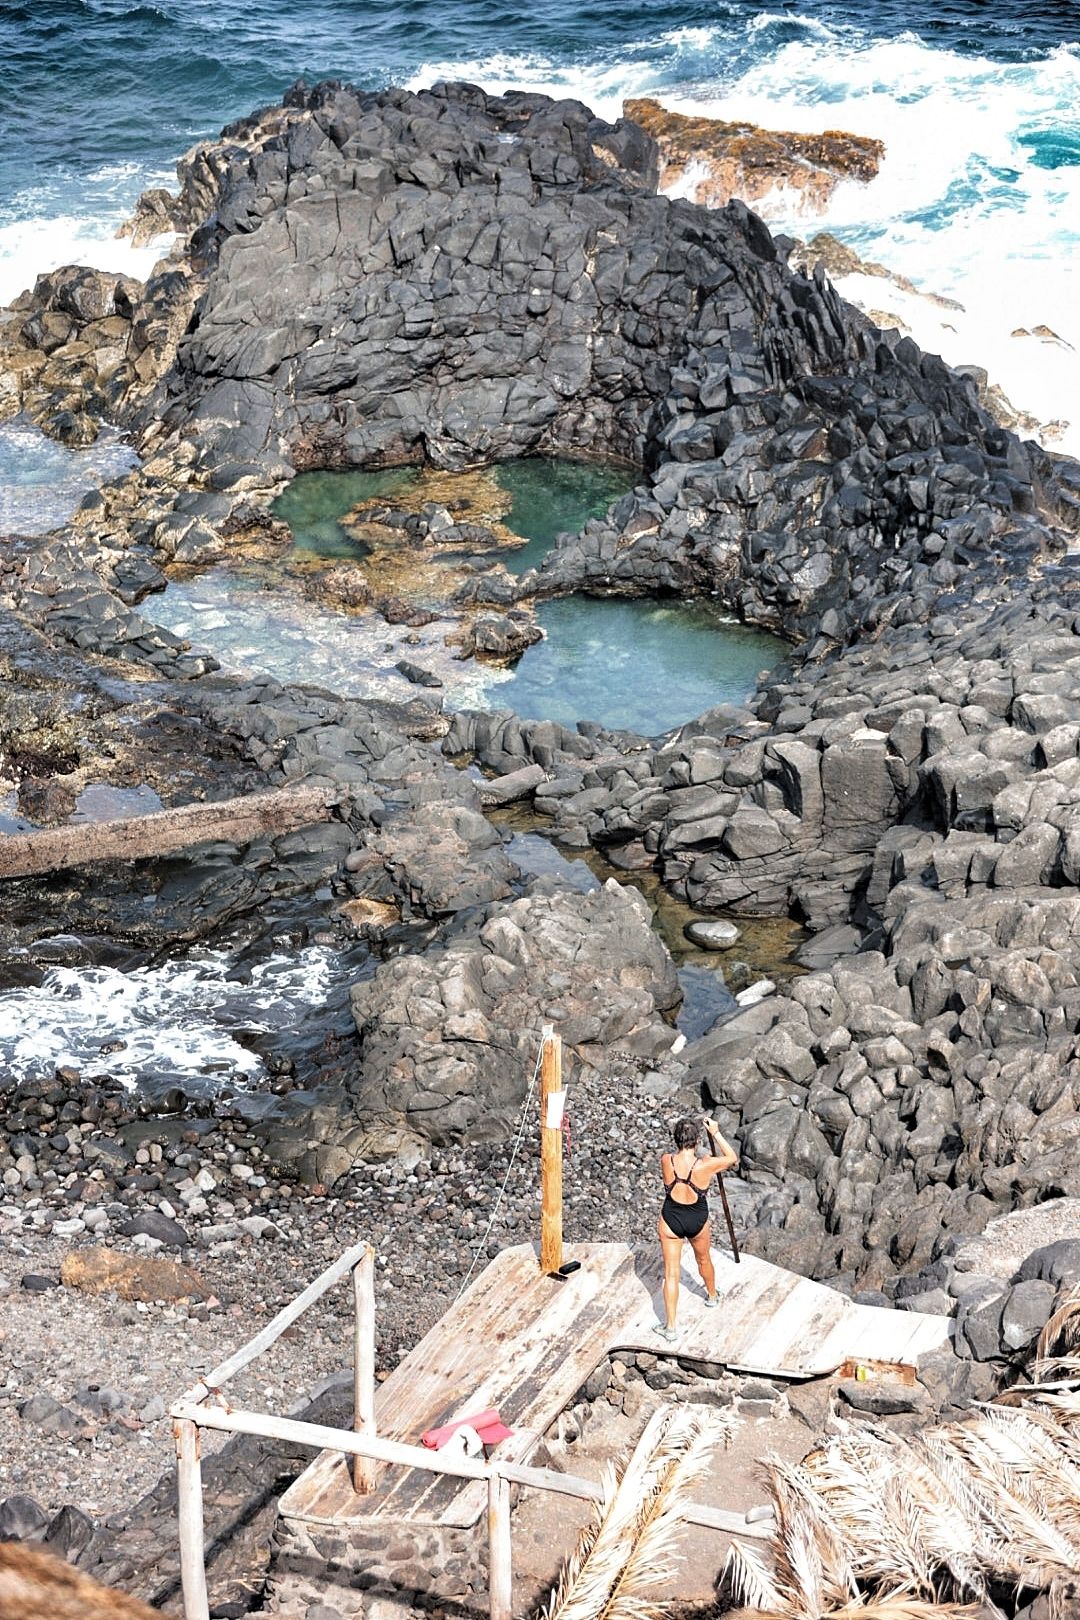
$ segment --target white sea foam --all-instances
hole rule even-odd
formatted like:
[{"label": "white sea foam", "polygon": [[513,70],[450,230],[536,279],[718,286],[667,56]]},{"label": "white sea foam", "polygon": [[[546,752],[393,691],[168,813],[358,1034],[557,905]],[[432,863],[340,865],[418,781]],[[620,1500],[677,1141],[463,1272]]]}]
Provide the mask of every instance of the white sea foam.
[{"label": "white sea foam", "polygon": [[151,169],[129,160],[104,165],[80,174],[58,172],[45,188],[24,190],[4,199],[0,214],[0,306],[34,286],[37,275],[71,264],[124,273],[142,281],[176,240],[169,232],[138,248],[116,233],[131,214],[141,192],[151,186],[176,187],[175,173]]},{"label": "white sea foam", "polygon": [[[123,973],[107,967],[50,969],[39,986],[0,993],[0,1065],[24,1079],[52,1075],[57,1065],[71,1064],[87,1079],[108,1074],[135,1084],[141,1079],[184,1080],[216,1073],[253,1080],[262,1076],[262,1060],[237,1037],[243,1031],[254,1033],[286,1030],[307,1012],[326,1003],[336,978],[335,953],[315,945],[293,956],[275,955],[252,968],[248,983],[236,978],[231,955],[209,951],[175,964]],[[102,1047],[124,1042],[121,1050],[102,1052]]]},{"label": "white sea foam", "polygon": [[51,218],[24,219],[0,226],[0,305],[7,305],[22,292],[32,288],[38,275],[68,265],[83,265],[96,269],[121,273],[143,281],[176,240],[173,234],[161,235],[143,247],[134,247],[128,239],[115,236],[119,221],[90,219],[69,214]]},{"label": "white sea foam", "polygon": [[[964,305],[963,315],[903,297],[882,281],[869,288],[851,279],[842,288],[846,295],[901,316],[923,346],[955,363],[982,364],[1015,404],[1045,422],[1064,419],[1070,427],[1049,442],[1080,455],[1080,270],[1080,46],[1070,44],[1028,61],[1005,63],[934,48],[911,32],[884,41],[808,18],[762,12],[748,26],[753,51],[733,45],[730,27],[681,29],[624,48],[618,61],[565,65],[537,55],[499,56],[488,62],[445,62],[423,68],[411,82],[416,88],[437,76],[471,79],[496,92],[524,87],[583,100],[603,116],[616,117],[626,96],[653,95],[676,111],[808,132],[831,128],[882,138],[887,152],[876,180],[839,184],[820,217],[807,219],[801,199],[781,190],[754,204],[772,226],[804,236],[827,228],[929,292],[947,295]],[[1010,336],[1015,329],[1048,326],[1064,344]],[[1057,168],[1044,148],[1062,142]],[[784,42],[769,50],[769,35],[775,28]],[[685,176],[675,194],[689,193]]]}]

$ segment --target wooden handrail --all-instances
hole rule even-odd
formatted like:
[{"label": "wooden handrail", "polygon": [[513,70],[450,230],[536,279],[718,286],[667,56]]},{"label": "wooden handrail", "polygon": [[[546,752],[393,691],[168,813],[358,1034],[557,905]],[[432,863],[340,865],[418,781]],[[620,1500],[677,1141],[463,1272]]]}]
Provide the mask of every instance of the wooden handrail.
[{"label": "wooden handrail", "polygon": [[[487,1462],[458,1453],[449,1456],[427,1448],[363,1433],[258,1413],[210,1406],[186,1407],[179,1404],[171,1410],[174,1419],[224,1431],[279,1439],[320,1451],[340,1452],[454,1477],[490,1482],[496,1474],[511,1484],[588,1500],[599,1500],[603,1492],[602,1484],[579,1476],[496,1459]],[[741,1515],[711,1506],[692,1504],[682,1513],[688,1522],[753,1538],[767,1537],[771,1531],[756,1524],[747,1524]]]},{"label": "wooden handrail", "polygon": [[261,1331],[201,1379],[180,1397],[173,1409],[174,1417],[179,1408],[196,1406],[212,1393],[220,1391],[229,1380],[272,1345],[302,1314],[333,1286],[374,1252],[370,1244],[365,1241],[353,1246],[327,1268],[298,1296],[274,1316]]}]

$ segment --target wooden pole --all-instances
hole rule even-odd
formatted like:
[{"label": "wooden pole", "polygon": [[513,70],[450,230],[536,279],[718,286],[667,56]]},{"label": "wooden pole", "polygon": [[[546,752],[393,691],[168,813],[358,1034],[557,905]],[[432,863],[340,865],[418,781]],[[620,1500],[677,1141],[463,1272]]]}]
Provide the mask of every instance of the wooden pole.
[{"label": "wooden pole", "polygon": [[[375,1313],[374,1290],[374,1250],[370,1247],[352,1272],[354,1300],[354,1408],[353,1431],[372,1437],[376,1434],[375,1409]],[[352,1464],[353,1489],[360,1494],[370,1494],[376,1489],[375,1464],[371,1459],[354,1453]]]},{"label": "wooden pole", "polygon": [[[562,1237],[562,1135],[561,1124],[562,1056],[561,1039],[550,1024],[545,1024],[542,1031],[541,1084],[540,1096],[541,1116],[541,1161],[542,1195],[540,1264],[543,1274],[558,1272],[563,1260]],[[556,1125],[549,1124],[549,1099],[554,1096],[560,1099],[551,1107],[560,1113]]]},{"label": "wooden pole", "polygon": [[199,1430],[193,1421],[181,1419],[174,1423],[177,1459],[179,1533],[182,1594],[185,1620],[209,1620],[209,1608],[205,1569],[203,1503]]},{"label": "wooden pole", "polygon": [[489,1581],[489,1608],[490,1620],[512,1620],[512,1555],[509,1481],[496,1470],[491,1474],[488,1485]]},{"label": "wooden pole", "polygon": [[722,1173],[718,1173],[717,1178],[727,1227],[731,1246],[735,1262],[739,1264],[741,1259],[726,1189]]}]

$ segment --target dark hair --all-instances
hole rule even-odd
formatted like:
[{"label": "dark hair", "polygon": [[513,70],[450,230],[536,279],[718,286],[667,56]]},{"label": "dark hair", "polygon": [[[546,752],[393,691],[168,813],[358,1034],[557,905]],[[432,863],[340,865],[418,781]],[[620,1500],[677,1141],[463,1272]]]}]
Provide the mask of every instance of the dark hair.
[{"label": "dark hair", "polygon": [[683,1150],[695,1146],[701,1134],[701,1120],[691,1117],[686,1117],[677,1121],[674,1126],[673,1133],[676,1149]]}]

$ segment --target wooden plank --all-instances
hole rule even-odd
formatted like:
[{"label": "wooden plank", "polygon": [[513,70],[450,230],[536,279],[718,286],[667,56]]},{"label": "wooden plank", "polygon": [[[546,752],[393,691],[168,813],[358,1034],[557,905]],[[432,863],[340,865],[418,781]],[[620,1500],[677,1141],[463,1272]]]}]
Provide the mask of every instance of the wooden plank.
[{"label": "wooden plank", "polygon": [[[607,1280],[589,1306],[574,1317],[569,1341],[560,1336],[549,1343],[544,1359],[534,1367],[533,1374],[520,1396],[506,1402],[507,1421],[515,1426],[515,1434],[500,1446],[496,1454],[501,1466],[506,1456],[517,1462],[528,1462],[541,1438],[595,1368],[609,1352],[612,1320],[620,1313],[626,1271],[634,1265],[629,1252],[622,1264]],[[474,1487],[464,1486],[440,1514],[440,1524],[466,1526],[475,1522],[483,1506]]]},{"label": "wooden plank", "polygon": [[[506,1349],[506,1354],[468,1399],[468,1410],[497,1406],[515,1435],[498,1446],[495,1457],[526,1461],[543,1433],[606,1353],[613,1307],[617,1311],[620,1292],[616,1279],[619,1271],[631,1263],[628,1250],[613,1265],[617,1252],[586,1257],[581,1269],[561,1284],[541,1276],[530,1286],[541,1311]],[[439,1482],[403,1481],[401,1490],[388,1497],[384,1511],[388,1514],[398,1508],[413,1516],[444,1523],[474,1523],[484,1508],[478,1492],[465,1490],[465,1502]]]},{"label": "wooden plank", "polygon": [[819,1344],[813,1357],[809,1358],[809,1370],[815,1376],[832,1372],[847,1359],[918,1363],[919,1358],[948,1341],[950,1319],[911,1312],[902,1312],[884,1307],[862,1306],[849,1301],[849,1310]]},{"label": "wooden plank", "polygon": [[847,1313],[848,1302],[836,1293],[800,1276],[776,1308],[762,1313],[750,1326],[750,1336],[729,1350],[730,1364],[743,1370],[764,1373],[784,1367],[797,1374],[812,1365],[818,1343]]},{"label": "wooden plank", "polygon": [[209,803],[198,803],[116,820],[73,824],[33,832],[0,834],[0,877],[39,875],[98,862],[127,861],[168,855],[205,842],[249,843],[265,835],[279,835],[330,819],[330,811],[340,796],[336,789],[292,786]]},{"label": "wooden plank", "polygon": [[[725,1249],[713,1250],[721,1307],[707,1311],[691,1256],[686,1256],[679,1340],[669,1347],[654,1333],[661,1280],[658,1255],[636,1255],[624,1244],[580,1244],[568,1249],[582,1269],[560,1283],[540,1274],[533,1244],[503,1251],[389,1377],[375,1397],[379,1437],[414,1442],[425,1429],[494,1404],[516,1432],[493,1453],[501,1467],[526,1469],[538,1443],[596,1365],[617,1349],[636,1349],[734,1366],[768,1375],[800,1379],[833,1371],[849,1356],[912,1361],[918,1348],[941,1344],[949,1331],[945,1320],[857,1305],[836,1291],[747,1254],[738,1267]],[[449,1477],[420,1467],[381,1472],[377,1493],[361,1500],[354,1495],[339,1454],[319,1457],[282,1499],[283,1514],[322,1523],[383,1525],[403,1517],[446,1525],[474,1525],[485,1511],[487,1475]],[[752,1529],[724,1526],[730,1533],[753,1534]]]}]

